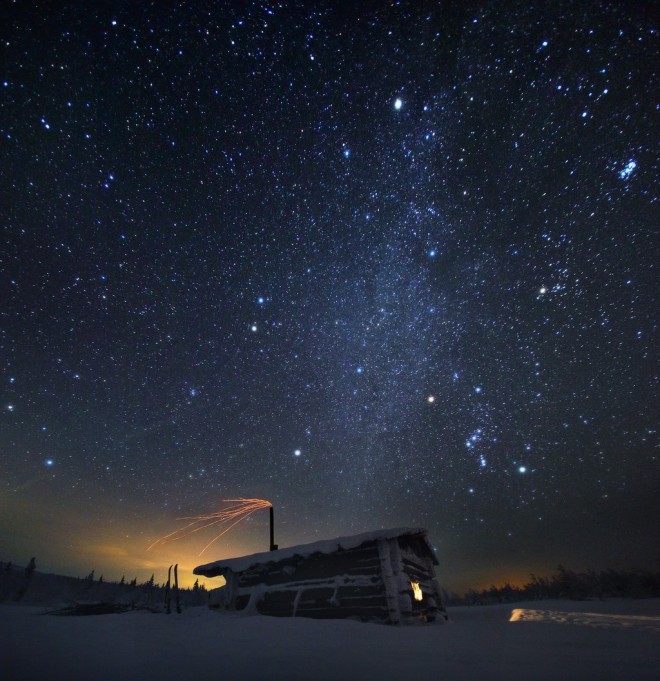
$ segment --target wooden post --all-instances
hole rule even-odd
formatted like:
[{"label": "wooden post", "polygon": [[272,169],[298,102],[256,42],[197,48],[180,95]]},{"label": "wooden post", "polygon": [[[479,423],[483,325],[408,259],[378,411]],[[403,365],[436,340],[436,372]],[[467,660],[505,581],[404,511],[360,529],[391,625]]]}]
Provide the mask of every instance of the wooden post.
[{"label": "wooden post", "polygon": [[171,611],[170,606],[170,593],[171,577],[172,565],[170,565],[168,571],[168,575],[165,592],[165,602],[166,614],[170,614]]},{"label": "wooden post", "polygon": [[174,588],[176,608],[176,612],[179,614],[182,612],[180,604],[179,596],[178,573],[178,564],[174,564]]},{"label": "wooden post", "polygon": [[272,504],[269,509],[270,513],[270,551],[274,551],[278,549],[278,545],[274,544],[274,509]]}]

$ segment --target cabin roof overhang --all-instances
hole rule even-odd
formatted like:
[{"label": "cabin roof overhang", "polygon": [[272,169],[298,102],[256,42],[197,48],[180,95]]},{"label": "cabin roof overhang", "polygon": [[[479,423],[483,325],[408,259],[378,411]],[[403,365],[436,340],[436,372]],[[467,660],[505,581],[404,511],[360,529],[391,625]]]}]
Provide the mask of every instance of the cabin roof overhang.
[{"label": "cabin roof overhang", "polygon": [[434,565],[438,564],[434,551],[427,538],[427,531],[422,528],[395,528],[386,530],[381,530],[298,545],[273,551],[257,553],[252,555],[217,561],[195,567],[193,574],[208,577],[224,576],[231,572],[241,572],[255,565],[279,562],[297,556],[305,557],[317,553],[329,554],[337,551],[355,549],[369,542],[392,539],[407,536],[419,537],[425,544]]}]

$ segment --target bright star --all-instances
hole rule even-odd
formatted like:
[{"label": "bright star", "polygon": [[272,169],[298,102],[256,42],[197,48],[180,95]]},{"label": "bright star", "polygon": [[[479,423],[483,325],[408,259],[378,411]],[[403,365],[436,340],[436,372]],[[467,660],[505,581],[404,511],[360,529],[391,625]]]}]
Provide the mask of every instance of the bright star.
[{"label": "bright star", "polygon": [[435,396],[431,395],[430,394],[427,398],[427,402],[431,404],[435,402]]},{"label": "bright star", "polygon": [[519,466],[518,471],[519,473],[523,474],[527,472],[527,470],[526,466]]},{"label": "bright star", "polygon": [[258,328],[256,324],[252,324],[250,328],[251,331],[256,333],[258,329]]},{"label": "bright star", "polygon": [[402,108],[403,103],[401,99],[399,98],[397,98],[394,103],[394,109],[398,111],[399,110]]},{"label": "bright star", "polygon": [[630,160],[626,166],[618,173],[620,180],[626,180],[630,177],[637,167],[636,161]]},{"label": "bright star", "polygon": [[45,460],[44,463],[47,467],[50,467],[54,465],[54,460],[50,458],[49,458]]},{"label": "bright star", "polygon": [[296,449],[295,451],[294,449],[294,456],[298,457],[301,456],[301,452],[302,453],[300,449]]}]

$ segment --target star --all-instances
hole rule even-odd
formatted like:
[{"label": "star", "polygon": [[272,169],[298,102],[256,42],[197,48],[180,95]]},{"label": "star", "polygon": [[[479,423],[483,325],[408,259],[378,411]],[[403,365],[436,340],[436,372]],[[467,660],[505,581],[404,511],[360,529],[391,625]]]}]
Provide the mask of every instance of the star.
[{"label": "star", "polygon": [[397,111],[401,109],[403,105],[403,101],[399,98],[396,98],[394,102],[394,109],[397,110]]},{"label": "star", "polygon": [[618,174],[620,179],[625,181],[625,180],[629,179],[637,167],[637,162],[631,159],[627,164]]}]

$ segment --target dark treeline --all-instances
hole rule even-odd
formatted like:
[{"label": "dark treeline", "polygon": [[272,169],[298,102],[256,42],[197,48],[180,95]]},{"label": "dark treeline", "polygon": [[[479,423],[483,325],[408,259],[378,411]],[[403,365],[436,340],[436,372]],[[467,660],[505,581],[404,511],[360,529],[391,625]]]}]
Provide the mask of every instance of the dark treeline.
[{"label": "dark treeline", "polygon": [[[84,602],[103,602],[158,611],[165,608],[166,586],[156,582],[155,575],[143,583],[138,583],[136,578],[128,580],[123,575],[119,582],[106,581],[102,574],[97,577],[93,569],[84,579],[37,572],[34,557],[26,568],[0,562],[0,602],[21,602],[25,604],[51,606],[57,604]],[[506,584],[481,590],[470,589],[462,597],[455,593],[447,595],[447,605],[480,605],[552,599],[580,600],[618,598],[649,598],[660,597],[660,573],[640,570],[624,571],[613,570],[576,572],[559,565],[556,573],[546,577],[530,576],[530,581],[522,586]],[[188,607],[207,604],[208,592],[196,582],[192,588],[180,589],[181,606]]]},{"label": "dark treeline", "polygon": [[[18,602],[28,605],[37,605],[50,606],[80,603],[99,603],[114,604],[128,608],[145,609],[159,611],[166,608],[166,585],[156,583],[155,575],[143,583],[138,583],[137,578],[127,579],[124,575],[119,582],[106,581],[102,573],[96,577],[94,569],[83,578],[44,573],[36,570],[34,557],[26,568],[13,565],[11,562],[0,562],[0,602]],[[208,593],[203,585],[196,582],[192,588],[179,588],[180,603],[182,607],[190,607],[207,604]]]},{"label": "dark treeline", "polygon": [[447,601],[451,605],[467,604],[474,605],[481,605],[514,602],[526,600],[565,599],[575,600],[621,598],[645,598],[660,597],[660,573],[640,570],[627,571],[616,571],[611,569],[598,572],[591,570],[584,572],[576,572],[559,565],[556,573],[548,577],[538,577],[531,574],[529,583],[522,586],[514,586],[508,583],[501,586],[495,586],[479,591],[470,589],[462,598],[457,594],[450,594]]}]

